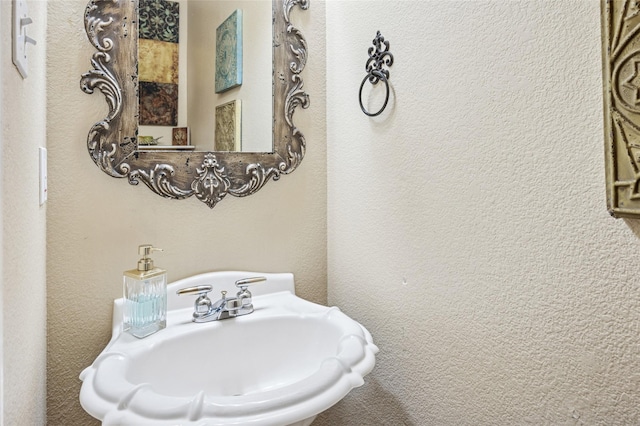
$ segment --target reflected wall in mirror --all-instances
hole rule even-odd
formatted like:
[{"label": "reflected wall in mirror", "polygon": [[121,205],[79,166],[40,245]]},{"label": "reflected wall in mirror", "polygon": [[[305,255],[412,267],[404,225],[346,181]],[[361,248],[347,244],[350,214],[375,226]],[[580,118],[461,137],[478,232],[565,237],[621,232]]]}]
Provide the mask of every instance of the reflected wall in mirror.
[{"label": "reflected wall in mirror", "polygon": [[[273,148],[271,132],[273,109],[265,107],[272,104],[272,3],[264,0],[177,0],[139,0],[139,34],[138,49],[140,94],[139,143],[166,146],[177,145],[172,137],[173,127],[189,128],[190,142],[196,151],[218,151],[216,144],[217,135],[216,108],[230,102],[241,101],[243,105],[239,142],[233,147],[243,152],[271,152]],[[226,89],[217,89],[221,77],[236,82]],[[232,130],[222,128],[226,133]],[[152,149],[161,149],[153,145]]]},{"label": "reflected wall in mirror", "polygon": [[[138,0],[91,0],[85,11],[85,28],[90,41],[96,49],[91,60],[93,69],[82,75],[81,89],[91,95],[97,88],[104,96],[110,111],[106,117],[92,126],[88,138],[88,149],[91,157],[98,167],[110,176],[127,179],[133,185],[143,183],[156,193],[168,198],[183,199],[194,196],[212,208],[228,194],[239,197],[253,194],[271,179],[276,180],[296,169],[304,157],[306,145],[304,137],[292,120],[297,107],[308,108],[309,99],[303,88],[302,72],[306,64],[307,48],[304,37],[291,21],[291,13],[294,8],[305,10],[310,6],[308,0],[244,0],[235,2],[204,0],[180,0],[178,72],[179,90],[186,98],[186,108],[178,106],[177,126],[169,126],[168,141],[177,138],[181,141],[174,146],[138,146],[138,136],[147,136],[147,140],[157,140],[158,135],[138,133],[140,82],[138,72],[139,30]],[[218,21],[222,24],[241,4],[243,29],[243,80],[241,85],[219,94],[215,92],[215,21],[199,23],[193,14],[204,15],[203,8],[223,3],[230,9],[220,9]],[[233,130],[243,145],[252,146],[254,141],[267,140],[269,148],[250,148],[250,152],[214,151],[216,108],[240,100],[234,116],[226,111],[226,120],[242,128]],[[261,41],[268,40],[268,47],[256,41],[248,42],[246,27],[254,29]],[[261,127],[250,111],[265,112],[269,125]],[[253,70],[260,68],[259,62],[269,62],[268,71],[253,75]],[[186,145],[189,131],[198,151]],[[259,50],[248,55],[249,44]],[[203,122],[207,127],[191,126],[197,121]],[[206,83],[200,83],[199,74],[206,75]],[[257,27],[267,27],[267,34],[258,31]],[[186,110],[188,117],[181,119],[181,110]],[[204,38],[204,32],[209,34],[212,44]],[[196,28],[192,34],[190,29],[192,22]],[[189,66],[182,70],[183,62]]]}]

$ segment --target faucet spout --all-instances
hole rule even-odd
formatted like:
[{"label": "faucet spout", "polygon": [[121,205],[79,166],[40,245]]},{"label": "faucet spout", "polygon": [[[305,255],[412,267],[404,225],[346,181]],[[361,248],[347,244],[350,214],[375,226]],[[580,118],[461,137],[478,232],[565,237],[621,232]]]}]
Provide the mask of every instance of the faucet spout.
[{"label": "faucet spout", "polygon": [[194,316],[194,322],[206,322],[210,321],[224,319],[220,317],[222,317],[226,311],[227,307],[228,300],[226,297],[226,291],[221,291],[221,297],[219,300],[212,304],[208,312],[204,315],[197,319]]}]

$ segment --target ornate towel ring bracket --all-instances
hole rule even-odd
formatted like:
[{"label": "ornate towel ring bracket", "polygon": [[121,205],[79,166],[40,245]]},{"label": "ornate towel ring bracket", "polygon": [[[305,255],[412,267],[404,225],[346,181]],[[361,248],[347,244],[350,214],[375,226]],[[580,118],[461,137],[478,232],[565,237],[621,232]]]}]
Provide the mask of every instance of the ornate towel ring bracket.
[{"label": "ornate towel ring bracket", "polygon": [[[390,90],[388,81],[390,77],[390,71],[382,67],[386,65],[388,67],[392,65],[394,60],[393,56],[389,51],[390,44],[381,34],[378,30],[376,36],[373,40],[373,46],[368,49],[369,58],[364,66],[367,73],[360,86],[359,95],[359,101],[362,111],[368,116],[376,116],[382,113],[388,104]],[[362,96],[362,91],[367,80],[374,86],[381,81],[385,82],[386,89],[386,94],[384,103],[380,110],[374,113],[368,112],[363,105]]]}]

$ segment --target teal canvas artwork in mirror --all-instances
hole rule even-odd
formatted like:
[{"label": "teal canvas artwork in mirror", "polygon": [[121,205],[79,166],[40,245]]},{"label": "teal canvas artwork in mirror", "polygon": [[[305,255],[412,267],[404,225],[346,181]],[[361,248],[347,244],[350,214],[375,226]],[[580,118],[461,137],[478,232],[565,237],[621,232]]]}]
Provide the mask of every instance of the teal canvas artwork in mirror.
[{"label": "teal canvas artwork in mirror", "polygon": [[216,56],[215,79],[215,93],[221,93],[242,84],[242,10],[238,9],[231,14],[216,30]]}]

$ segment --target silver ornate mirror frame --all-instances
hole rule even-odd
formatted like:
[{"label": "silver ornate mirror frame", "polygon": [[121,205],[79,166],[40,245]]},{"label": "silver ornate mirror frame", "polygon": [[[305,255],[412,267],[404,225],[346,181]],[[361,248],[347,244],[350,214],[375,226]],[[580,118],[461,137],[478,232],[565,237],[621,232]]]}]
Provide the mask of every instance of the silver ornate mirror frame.
[{"label": "silver ornate mirror frame", "polygon": [[93,125],[89,132],[87,144],[90,157],[102,171],[115,178],[128,178],[129,184],[136,185],[141,182],[161,196],[173,199],[184,199],[194,196],[212,208],[228,194],[238,197],[248,196],[258,191],[269,179],[278,180],[281,175],[293,172],[304,158],[306,145],[305,138],[292,121],[296,107],[308,108],[309,96],[304,92],[301,74],[306,64],[307,50],[305,38],[290,20],[291,9],[295,6],[308,10],[309,0],[273,0],[273,153],[211,152],[157,152],[139,151],[137,145],[138,107],[137,45],[138,38],[137,15],[138,0],[91,0],[85,12],[85,27],[89,40],[97,50],[90,59],[93,69],[82,75],[80,84],[83,91],[91,95],[97,87],[102,93],[110,109],[106,117]]}]

